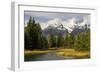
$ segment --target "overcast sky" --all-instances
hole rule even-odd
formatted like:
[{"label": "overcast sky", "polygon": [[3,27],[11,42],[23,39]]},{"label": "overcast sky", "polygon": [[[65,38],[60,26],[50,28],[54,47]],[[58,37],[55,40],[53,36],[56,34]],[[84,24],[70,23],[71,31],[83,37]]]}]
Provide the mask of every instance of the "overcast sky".
[{"label": "overcast sky", "polygon": [[85,24],[89,24],[90,26],[90,14],[78,13],[61,13],[57,12],[59,13],[55,12],[41,12],[29,11],[25,11],[24,13],[24,17],[25,25],[26,25],[30,17],[30,16],[34,17],[35,21],[40,23],[42,29],[46,28],[47,26],[53,24],[58,23],[62,23],[66,28],[69,27],[74,27],[72,26],[76,24],[81,26]]}]

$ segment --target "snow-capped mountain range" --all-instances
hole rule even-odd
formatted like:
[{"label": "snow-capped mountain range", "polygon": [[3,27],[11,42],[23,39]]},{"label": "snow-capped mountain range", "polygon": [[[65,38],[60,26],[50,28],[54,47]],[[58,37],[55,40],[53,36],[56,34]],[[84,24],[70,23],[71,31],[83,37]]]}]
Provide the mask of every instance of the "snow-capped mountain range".
[{"label": "snow-capped mountain range", "polygon": [[87,20],[85,18],[83,21],[79,22],[74,18],[70,19],[66,21],[62,21],[61,19],[56,18],[53,20],[51,20],[46,23],[46,24],[45,26],[44,24],[45,28],[43,28],[43,23],[42,25],[42,26],[41,26],[43,30],[51,29],[55,29],[59,30],[68,31],[70,33],[76,29],[76,28],[79,29],[84,29],[85,27],[90,28],[90,24],[87,24]]},{"label": "snow-capped mountain range", "polygon": [[75,20],[77,19],[74,18],[67,21],[68,22],[62,21],[59,19],[55,19],[48,22],[48,26],[45,26],[47,27],[43,29],[43,34],[46,35],[50,34],[59,35],[66,35],[68,33],[77,34],[79,32],[84,32],[85,30],[85,28],[90,28],[90,24],[87,24],[86,20],[79,22]]},{"label": "snow-capped mountain range", "polygon": [[[65,27],[63,27],[62,23],[61,25],[55,27],[53,26],[49,26],[43,30],[43,34],[46,35],[52,34],[57,35],[65,35],[69,32],[68,31]],[[57,25],[56,23],[55,25]]]}]

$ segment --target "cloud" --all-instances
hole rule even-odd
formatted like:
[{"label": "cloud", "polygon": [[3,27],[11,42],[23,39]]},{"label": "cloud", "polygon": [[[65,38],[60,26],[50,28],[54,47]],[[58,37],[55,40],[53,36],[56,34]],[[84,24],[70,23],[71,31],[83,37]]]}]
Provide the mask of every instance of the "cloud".
[{"label": "cloud", "polygon": [[[82,22],[77,23],[76,24],[77,20],[74,16],[73,18],[71,18],[67,20],[62,20],[58,18],[55,18],[46,22],[47,23],[41,23],[41,28],[44,29],[49,26],[51,26],[56,27],[61,25],[61,24],[67,29],[68,29],[69,32],[72,32],[75,27],[76,26],[80,27],[80,28],[84,26],[87,22],[88,21],[91,20],[88,18],[87,20],[87,17],[84,17]],[[89,19],[89,20],[88,20],[88,19]]]},{"label": "cloud", "polygon": [[45,23],[40,23],[41,28],[44,29],[48,27],[49,25],[47,22]]},{"label": "cloud", "polygon": [[88,14],[84,13],[86,14],[82,13],[69,13],[65,12],[67,13],[63,12],[62,13],[60,12],[50,12],[36,11],[26,11],[24,12],[25,20],[29,19],[30,16],[34,17],[36,21],[41,22],[45,22],[49,20],[54,20],[52,19],[58,18],[63,20],[67,20],[72,18],[75,17],[77,19],[82,20],[83,19],[83,15],[84,16],[90,15]]},{"label": "cloud", "polygon": [[60,25],[62,21],[62,20],[58,18],[54,18],[53,20],[48,21],[48,24],[52,25],[50,26],[56,27]]},{"label": "cloud", "polygon": [[84,24],[90,25],[90,16],[88,15],[83,17],[83,22],[78,23],[77,26],[82,27],[86,25]]},{"label": "cloud", "polygon": [[65,28],[70,30],[70,32],[72,28],[73,30],[74,26],[75,24],[76,26],[75,22],[75,18],[73,18],[66,20],[62,20],[58,18],[53,18],[55,19],[50,20],[45,23],[40,23],[41,25],[42,30],[43,29],[47,27],[47,26],[51,26],[56,27],[61,25],[62,24]]},{"label": "cloud", "polygon": [[56,27],[60,25],[61,24],[67,29],[68,29],[70,33],[76,25],[77,26],[81,27],[85,25],[85,24],[89,24],[90,26],[90,14],[75,13],[66,13],[52,12],[40,12],[30,11],[26,11],[24,12],[25,18],[25,27],[28,21],[30,16],[34,17],[36,22],[39,22],[42,29],[44,29],[49,26],[51,25],[52,26]]},{"label": "cloud", "polygon": [[41,28],[44,29],[49,26],[51,26],[56,27],[60,25],[62,21],[60,20],[62,19],[56,18],[53,19],[48,21],[44,23],[39,23],[41,24]]},{"label": "cloud", "polygon": [[76,23],[76,19],[74,17],[65,21],[62,21],[63,26],[67,29],[68,29],[68,32],[72,32],[74,27],[76,26],[74,25],[78,25]]}]

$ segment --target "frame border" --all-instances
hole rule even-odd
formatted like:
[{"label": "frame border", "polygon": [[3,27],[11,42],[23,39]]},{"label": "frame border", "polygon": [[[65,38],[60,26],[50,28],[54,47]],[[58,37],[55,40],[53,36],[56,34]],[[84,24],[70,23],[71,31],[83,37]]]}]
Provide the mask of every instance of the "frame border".
[{"label": "frame border", "polygon": [[62,8],[67,9],[65,8],[70,9],[76,9],[91,10],[95,10],[96,12],[96,7],[91,7],[87,6],[83,7],[85,6],[75,6],[71,5],[73,6],[69,5],[65,7],[59,6],[48,6],[38,5],[34,5],[31,3],[26,3],[16,2],[12,2],[11,5],[11,70],[15,71],[19,71],[20,69],[20,54],[19,49],[20,51],[19,45],[20,47],[20,40],[19,42],[20,35],[19,37],[20,33],[19,22],[20,21],[19,16],[19,6],[30,6],[39,7],[54,8]]}]

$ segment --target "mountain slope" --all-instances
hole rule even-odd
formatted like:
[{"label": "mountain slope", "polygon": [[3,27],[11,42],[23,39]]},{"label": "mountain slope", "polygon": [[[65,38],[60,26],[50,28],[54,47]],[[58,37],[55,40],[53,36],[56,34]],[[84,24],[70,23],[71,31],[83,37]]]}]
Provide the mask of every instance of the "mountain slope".
[{"label": "mountain slope", "polygon": [[63,25],[58,26],[54,27],[50,25],[51,26],[49,26],[43,30],[43,34],[46,35],[52,34],[55,35],[65,35],[69,32],[68,31],[64,26],[63,28]]}]

